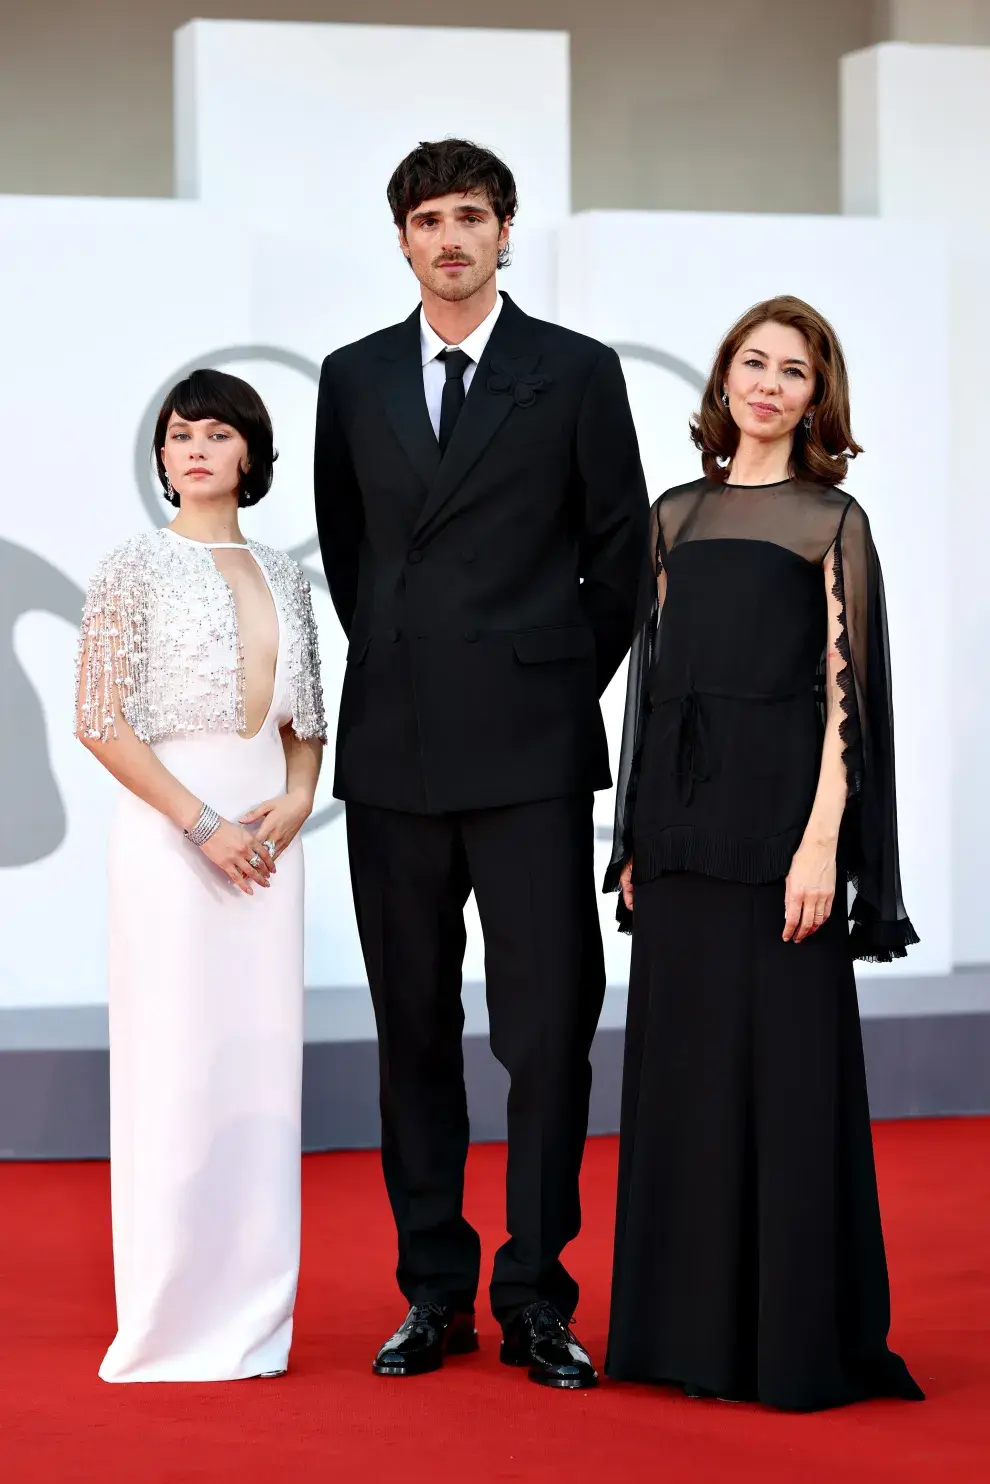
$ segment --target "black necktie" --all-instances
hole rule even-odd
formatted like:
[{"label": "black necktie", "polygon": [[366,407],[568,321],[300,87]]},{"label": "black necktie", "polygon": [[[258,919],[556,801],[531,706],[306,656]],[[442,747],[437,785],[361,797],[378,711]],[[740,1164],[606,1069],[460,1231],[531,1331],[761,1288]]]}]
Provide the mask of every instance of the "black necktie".
[{"label": "black necktie", "polygon": [[438,440],[441,454],[445,453],[465,400],[464,373],[472,359],[461,349],[448,349],[440,353],[438,359],[445,364],[446,378],[442,394]]}]

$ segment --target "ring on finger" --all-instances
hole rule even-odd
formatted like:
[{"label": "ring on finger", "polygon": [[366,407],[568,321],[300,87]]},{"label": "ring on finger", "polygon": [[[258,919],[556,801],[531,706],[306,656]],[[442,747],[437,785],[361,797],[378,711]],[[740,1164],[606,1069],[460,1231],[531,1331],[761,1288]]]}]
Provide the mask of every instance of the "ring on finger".
[{"label": "ring on finger", "polygon": [[271,858],[274,859],[276,852],[276,848],[275,841],[270,838],[263,841],[263,846],[268,852]]},{"label": "ring on finger", "polygon": [[252,868],[256,869],[262,865],[262,860],[260,855],[255,851],[249,858],[248,863]]}]

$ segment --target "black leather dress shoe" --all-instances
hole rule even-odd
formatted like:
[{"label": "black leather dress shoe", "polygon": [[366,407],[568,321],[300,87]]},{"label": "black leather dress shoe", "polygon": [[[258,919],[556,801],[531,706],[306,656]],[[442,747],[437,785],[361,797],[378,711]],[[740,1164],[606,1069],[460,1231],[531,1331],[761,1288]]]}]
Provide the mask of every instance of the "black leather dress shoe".
[{"label": "black leather dress shoe", "polygon": [[375,1373],[382,1376],[409,1376],[423,1374],[441,1369],[445,1355],[469,1353],[478,1349],[478,1341],[473,1312],[458,1312],[438,1302],[412,1305],[405,1320],[396,1332],[380,1349],[373,1363]]},{"label": "black leather dress shoe", "polygon": [[529,1306],[505,1326],[499,1358],[503,1364],[528,1368],[529,1379],[541,1385],[564,1389],[588,1388],[597,1385],[598,1377],[587,1353],[579,1343],[557,1310],[547,1301],[539,1301]]}]

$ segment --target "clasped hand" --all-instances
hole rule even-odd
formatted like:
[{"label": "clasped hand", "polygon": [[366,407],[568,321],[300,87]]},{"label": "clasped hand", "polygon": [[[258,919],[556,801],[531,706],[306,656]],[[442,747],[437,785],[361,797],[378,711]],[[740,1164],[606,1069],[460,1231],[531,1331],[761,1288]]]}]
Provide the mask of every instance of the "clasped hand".
[{"label": "clasped hand", "polygon": [[228,877],[233,884],[246,894],[253,895],[252,882],[266,888],[269,884],[269,877],[274,868],[255,836],[241,825],[224,819],[214,833],[201,847],[202,853]]},{"label": "clasped hand", "polygon": [[245,826],[252,825],[257,826],[254,837],[260,844],[260,853],[267,858],[270,854],[268,846],[273,845],[272,861],[282,854],[298,833],[312,811],[313,799],[311,795],[301,791],[287,793],[265,801],[241,817],[240,823]]},{"label": "clasped hand", "polygon": [[[265,801],[246,814],[236,823],[225,820],[201,848],[204,854],[245,894],[253,895],[253,883],[263,887],[270,886],[270,878],[277,873],[276,859],[294,839],[312,810],[313,799],[304,793],[288,793]],[[247,825],[256,825],[253,831]]]}]

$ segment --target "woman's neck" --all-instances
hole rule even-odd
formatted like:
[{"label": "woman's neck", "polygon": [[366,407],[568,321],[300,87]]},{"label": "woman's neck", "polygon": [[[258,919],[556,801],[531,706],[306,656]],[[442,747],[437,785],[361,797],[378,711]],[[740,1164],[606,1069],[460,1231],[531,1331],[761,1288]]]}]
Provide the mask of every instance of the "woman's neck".
[{"label": "woman's neck", "polygon": [[735,485],[765,485],[786,481],[790,476],[793,445],[793,435],[770,442],[756,439],[741,432],[736,452],[729,467],[726,482]]},{"label": "woman's neck", "polygon": [[172,523],[171,528],[176,534],[205,543],[226,543],[247,544],[239,526],[236,496],[232,496],[229,504],[215,499],[201,505],[182,501],[178,515]]}]

